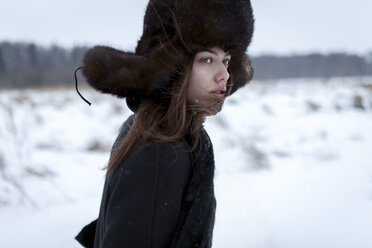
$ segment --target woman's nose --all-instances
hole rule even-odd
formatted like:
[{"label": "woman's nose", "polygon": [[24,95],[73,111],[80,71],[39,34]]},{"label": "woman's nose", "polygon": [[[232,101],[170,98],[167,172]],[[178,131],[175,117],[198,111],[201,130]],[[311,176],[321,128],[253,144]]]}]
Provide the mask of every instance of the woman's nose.
[{"label": "woman's nose", "polygon": [[216,82],[218,82],[218,83],[222,81],[222,82],[227,83],[228,79],[229,79],[230,75],[228,71],[226,66],[224,65],[220,66],[219,66],[216,73],[215,78]]}]

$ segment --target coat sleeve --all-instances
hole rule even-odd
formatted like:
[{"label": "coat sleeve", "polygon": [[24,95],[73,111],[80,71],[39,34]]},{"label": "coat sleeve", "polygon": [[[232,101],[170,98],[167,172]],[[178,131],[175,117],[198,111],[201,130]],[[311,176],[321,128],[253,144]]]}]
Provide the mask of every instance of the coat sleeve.
[{"label": "coat sleeve", "polygon": [[97,219],[84,227],[78,234],[75,238],[83,247],[89,248],[93,248],[94,246],[94,242],[95,234],[97,223]]},{"label": "coat sleeve", "polygon": [[121,165],[115,170],[110,178],[104,193],[106,193],[104,206],[101,206],[100,221],[101,234],[98,242],[95,243],[95,247],[103,248],[110,247],[122,247],[159,248],[169,247],[180,217],[183,194],[187,185],[191,168],[189,154],[180,143],[169,144],[154,143],[144,147],[136,146]]}]

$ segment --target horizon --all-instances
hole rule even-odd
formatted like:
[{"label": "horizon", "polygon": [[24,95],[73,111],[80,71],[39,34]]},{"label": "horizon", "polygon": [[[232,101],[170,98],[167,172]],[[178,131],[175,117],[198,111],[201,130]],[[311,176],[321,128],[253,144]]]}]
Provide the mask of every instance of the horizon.
[{"label": "horizon", "polygon": [[[336,50],[322,51],[318,50],[310,51],[292,52],[286,53],[265,52],[257,54],[253,54],[246,51],[250,58],[259,57],[269,56],[282,57],[293,57],[300,56],[317,55],[326,56],[338,54],[349,56],[355,55],[361,57],[369,59],[372,58],[372,48],[364,53],[355,52],[344,50]],[[34,41],[30,40],[31,41],[25,40],[0,40],[0,44],[2,43],[17,44],[30,45],[34,45],[41,48],[48,49],[55,46],[56,47],[64,49],[69,50],[80,47],[88,49],[96,45],[73,44],[71,45],[65,45],[54,42],[52,43],[46,43]],[[127,52],[134,51],[136,47],[132,47],[124,49],[117,48]]]}]

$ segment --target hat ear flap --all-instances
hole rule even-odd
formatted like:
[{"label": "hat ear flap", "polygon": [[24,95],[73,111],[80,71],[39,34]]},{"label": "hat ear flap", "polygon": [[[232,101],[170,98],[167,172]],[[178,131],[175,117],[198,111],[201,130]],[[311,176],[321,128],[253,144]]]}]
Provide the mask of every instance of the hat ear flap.
[{"label": "hat ear flap", "polygon": [[236,56],[231,62],[229,69],[233,77],[232,87],[230,95],[232,94],[240,88],[247,84],[252,78],[253,76],[253,68],[252,68],[250,60],[246,54],[243,55],[245,56]]},{"label": "hat ear flap", "polygon": [[139,93],[145,91],[149,86],[144,84],[148,81],[144,80],[140,80],[142,71],[147,64],[147,60],[145,57],[131,53],[123,52],[110,47],[100,46],[96,46],[87,52],[84,58],[84,64],[83,73],[90,85],[97,90],[103,93],[107,93],[115,95],[119,97],[126,97],[133,94],[134,92]]},{"label": "hat ear flap", "polygon": [[180,72],[180,65],[184,65],[189,57],[178,38],[174,37],[171,41],[167,42],[145,55],[141,55],[119,51],[110,47],[97,46],[88,51],[84,58],[84,64],[83,73],[90,85],[97,90],[103,93],[107,93],[115,95],[121,98],[125,97],[141,95],[145,97],[152,94],[155,91],[160,91],[167,87],[167,84],[178,77],[182,70]]}]

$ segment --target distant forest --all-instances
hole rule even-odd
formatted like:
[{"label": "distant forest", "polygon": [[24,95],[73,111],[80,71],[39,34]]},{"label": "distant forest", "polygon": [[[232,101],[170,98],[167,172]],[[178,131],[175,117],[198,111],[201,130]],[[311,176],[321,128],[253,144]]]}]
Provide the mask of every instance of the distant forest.
[{"label": "distant forest", "polygon": [[[0,42],[0,88],[13,88],[67,85],[73,85],[74,81],[73,73],[76,68],[81,65],[81,61],[85,52],[87,51],[88,47],[76,47],[69,49],[57,46],[44,47],[32,43],[12,42]],[[254,79],[272,79],[285,78],[308,77],[319,77],[323,78],[349,76],[363,76],[372,75],[372,53],[362,56],[343,53],[320,54],[315,53],[304,55],[283,56],[269,55],[251,57],[252,65],[254,69]],[[80,75],[79,80],[84,81],[83,77]]]}]

